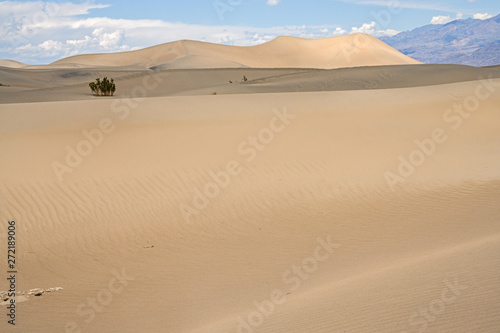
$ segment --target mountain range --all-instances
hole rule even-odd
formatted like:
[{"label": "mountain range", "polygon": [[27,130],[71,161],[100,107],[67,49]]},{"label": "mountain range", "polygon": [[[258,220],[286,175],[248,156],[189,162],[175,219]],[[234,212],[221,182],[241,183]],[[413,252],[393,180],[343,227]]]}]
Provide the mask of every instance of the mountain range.
[{"label": "mountain range", "polygon": [[417,28],[413,30],[400,33],[394,36],[381,38],[381,40],[408,56],[424,63],[459,64],[477,66],[491,66],[500,64],[500,15],[485,20],[473,19],[460,19],[444,24],[432,24]]}]

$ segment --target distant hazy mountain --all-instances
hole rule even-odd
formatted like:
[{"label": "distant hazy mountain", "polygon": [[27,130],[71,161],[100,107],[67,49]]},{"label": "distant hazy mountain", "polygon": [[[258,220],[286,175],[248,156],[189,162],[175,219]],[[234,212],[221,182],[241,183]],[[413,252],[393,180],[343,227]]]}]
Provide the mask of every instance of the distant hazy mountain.
[{"label": "distant hazy mountain", "polygon": [[392,37],[380,38],[385,42],[403,53],[415,59],[425,63],[439,63],[460,64],[478,66],[500,65],[500,15],[497,16],[486,20],[470,19],[456,20],[446,24],[434,25],[428,25],[409,31],[400,33]]}]

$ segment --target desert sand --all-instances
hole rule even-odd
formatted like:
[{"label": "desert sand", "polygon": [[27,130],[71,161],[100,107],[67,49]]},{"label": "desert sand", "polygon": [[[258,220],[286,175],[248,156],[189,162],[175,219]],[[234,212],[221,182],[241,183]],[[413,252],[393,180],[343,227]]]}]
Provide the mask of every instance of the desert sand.
[{"label": "desert sand", "polygon": [[[77,56],[44,66],[17,66],[5,61],[0,69],[0,91],[0,150],[3,160],[0,169],[0,245],[7,252],[7,221],[17,222],[18,297],[16,327],[7,324],[4,283],[0,289],[3,294],[1,332],[182,332],[205,333],[300,332],[498,332],[500,322],[500,69],[420,64],[366,34],[320,40],[307,40],[283,37],[261,46],[242,48],[183,41],[127,53]],[[115,77],[117,94],[108,98],[91,96],[87,83],[100,76]],[[0,274],[7,272],[7,255],[2,255]]]}]

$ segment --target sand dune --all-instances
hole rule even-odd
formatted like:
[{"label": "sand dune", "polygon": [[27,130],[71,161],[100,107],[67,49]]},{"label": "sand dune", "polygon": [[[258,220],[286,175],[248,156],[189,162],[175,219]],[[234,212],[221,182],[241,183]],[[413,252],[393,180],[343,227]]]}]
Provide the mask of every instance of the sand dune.
[{"label": "sand dune", "polygon": [[213,57],[209,57],[198,55],[186,55],[170,62],[151,67],[151,69],[155,70],[176,69],[184,69],[207,68],[243,68],[248,67],[239,63],[229,60]]},{"label": "sand dune", "polygon": [[72,66],[78,65],[91,66],[141,66],[147,68],[160,66],[164,68],[216,68],[239,67],[268,68],[320,68],[329,69],[333,68],[401,64],[415,64],[420,63],[406,56],[377,39],[369,35],[363,34],[350,35],[320,39],[305,39],[294,37],[279,37],[267,43],[249,47],[240,47],[185,40],[163,44],[140,50],[115,54],[104,54],[80,55],[67,58],[52,63],[49,67]]},{"label": "sand dune", "polygon": [[[1,220],[17,219],[22,247],[19,255],[20,267],[19,290],[64,288],[60,291],[28,299],[19,308],[20,327],[29,332],[63,331],[67,327],[97,332],[413,332],[425,327],[426,332],[495,332],[500,325],[498,245],[500,240],[499,207],[500,188],[499,127],[500,79],[487,82],[473,81],[399,89],[324,92],[241,94],[223,96],[153,97],[138,100],[136,106],[127,108],[111,99],[0,105],[0,151],[9,161],[1,165],[0,200]],[[399,155],[406,159],[419,147],[414,140],[424,141],[432,153],[402,182],[390,187],[385,176],[387,172],[398,173]],[[455,104],[470,100],[479,90],[483,96],[476,110],[459,120],[446,112]],[[68,149],[91,149],[64,174],[54,172],[54,162],[67,164]],[[85,132],[96,129],[105,118],[103,138],[94,131],[97,146],[85,146]],[[210,199],[192,202],[209,185]],[[428,144],[436,128],[442,128],[438,143]],[[292,273],[293,266],[304,264],[308,272]],[[258,149],[252,147],[250,136],[260,138]],[[271,308],[267,301],[279,294],[279,302]],[[98,298],[98,312],[86,302]],[[123,285],[115,284],[117,275],[125,276]],[[430,308],[428,318],[418,312]],[[8,329],[4,320],[0,324],[2,332]]]},{"label": "sand dune", "polygon": [[0,69],[0,82],[11,86],[35,89],[53,88],[55,87],[59,88],[84,83],[88,83],[99,77],[107,76],[117,78],[132,76],[137,76],[138,73],[146,73],[151,72],[140,68],[122,67],[104,68],[100,67],[93,68],[79,69],[75,68],[71,69],[66,69],[60,68],[56,69],[38,68],[30,67],[21,69],[8,68]]},{"label": "sand dune", "polygon": [[[14,103],[83,100],[95,100],[88,87],[88,83],[98,77],[113,77],[117,84],[116,98],[130,96],[136,87],[143,86],[144,80],[149,81],[153,76],[154,89],[148,89],[147,97],[240,94],[329,91],[385,89],[438,85],[476,80],[481,77],[500,78],[500,70],[493,68],[482,68],[454,65],[390,65],[327,70],[315,69],[266,69],[244,68],[209,69],[164,69],[146,70],[138,68],[120,67],[68,69],[0,69],[0,82],[9,85],[0,89],[0,100],[4,103]],[[243,76],[247,77],[248,81],[242,81]],[[15,93],[13,89],[21,89]]]},{"label": "sand dune", "polygon": [[[17,221],[18,292],[17,325],[14,329],[1,319],[0,332],[170,332],[174,333],[391,332],[497,332],[500,325],[500,110],[500,69],[418,64],[373,38],[362,34],[319,40],[282,37],[265,44],[246,48],[182,41],[127,53],[73,56],[48,66],[1,67],[0,105],[0,221],[0,246],[6,250],[7,221]],[[89,94],[88,82],[102,76],[114,77],[118,87],[115,97],[99,98]],[[11,301],[0,288],[2,310]],[[7,260],[0,260],[0,272],[7,272]]]},{"label": "sand dune", "polygon": [[0,59],[0,67],[17,68],[21,68],[26,66],[28,65],[17,61],[4,59]]}]

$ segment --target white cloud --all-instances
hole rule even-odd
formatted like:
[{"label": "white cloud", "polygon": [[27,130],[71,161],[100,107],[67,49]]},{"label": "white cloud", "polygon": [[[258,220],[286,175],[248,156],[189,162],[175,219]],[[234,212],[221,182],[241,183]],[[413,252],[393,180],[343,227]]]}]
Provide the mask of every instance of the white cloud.
[{"label": "white cloud", "polygon": [[267,0],[266,4],[270,6],[276,6],[282,1],[280,0]]},{"label": "white cloud", "polygon": [[455,18],[453,18],[450,16],[435,16],[432,18],[430,23],[433,24],[437,25],[440,24],[445,24],[455,20],[458,20],[463,19],[463,14],[459,12],[460,13],[457,13]]},{"label": "white cloud", "polygon": [[360,27],[359,28],[355,27],[352,28],[351,33],[361,33],[374,34],[375,32],[376,22],[372,22],[370,23],[365,23]]},{"label": "white cloud", "polygon": [[431,1],[419,0],[415,1],[401,0],[337,0],[339,1],[361,5],[367,5],[384,7],[397,8],[401,9],[404,8],[413,9],[417,9],[436,10],[448,12],[456,12],[451,7],[447,7],[436,3],[436,1]]},{"label": "white cloud", "polygon": [[[122,48],[124,47],[129,48],[123,44],[124,36],[124,31],[121,29],[115,31],[111,33],[107,33],[104,28],[97,28],[92,33],[92,40],[98,41],[98,44],[105,50],[114,50],[118,48]],[[87,37],[89,36],[84,36]]]},{"label": "white cloud", "polygon": [[485,20],[493,17],[494,16],[488,13],[477,13],[473,15],[473,17],[474,19]]},{"label": "white cloud", "polygon": [[78,54],[84,50],[87,52],[111,52],[132,50],[131,47],[123,43],[124,35],[124,30],[117,30],[110,33],[106,32],[103,28],[97,28],[89,35],[87,35],[80,39],[77,39],[61,41],[47,40],[41,43],[35,45],[29,44],[18,47],[16,50],[22,52],[29,52],[40,57],[56,57],[60,58]]},{"label": "white cloud", "polygon": [[347,34],[347,31],[343,29],[340,27],[336,27],[336,28],[333,32],[332,34],[335,36],[336,35],[342,35]]},{"label": "white cloud", "polygon": [[351,32],[352,33],[364,33],[372,35],[377,37],[388,36],[392,36],[400,32],[395,30],[390,29],[386,30],[378,30],[376,29],[377,23],[373,21],[373,22],[369,23],[365,23],[360,27],[352,27]]},{"label": "white cloud", "polygon": [[454,20],[449,16],[434,16],[431,20],[431,22],[429,23],[437,25],[438,24],[445,24],[450,22]]},{"label": "white cloud", "polygon": [[6,14],[10,14],[23,15],[28,20],[34,22],[41,19],[46,16],[53,16],[64,17],[88,14],[91,9],[97,9],[110,7],[110,5],[89,3],[89,1],[80,4],[68,2],[66,3],[60,3],[41,1],[29,1],[25,2],[11,1],[2,1],[0,4],[0,16],[4,16]]}]

